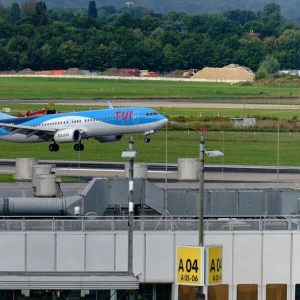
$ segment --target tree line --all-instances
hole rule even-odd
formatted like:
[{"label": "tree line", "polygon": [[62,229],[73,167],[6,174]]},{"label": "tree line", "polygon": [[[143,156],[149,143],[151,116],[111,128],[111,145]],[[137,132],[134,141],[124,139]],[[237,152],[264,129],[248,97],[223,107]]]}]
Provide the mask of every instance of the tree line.
[{"label": "tree line", "polygon": [[178,69],[183,70],[195,68],[200,69],[207,67],[222,67],[232,63],[241,65],[261,74],[277,71],[279,69],[300,69],[300,30],[298,25],[287,21],[282,17],[280,5],[269,2],[261,11],[233,10],[218,14],[202,14],[188,15],[184,12],[174,11],[164,14],[156,14],[152,10],[141,7],[127,7],[117,10],[112,6],[97,7],[94,1],[90,1],[86,9],[72,9],[54,8],[48,9],[45,1],[35,0],[27,0],[20,5],[16,2],[7,7],[0,5],[0,70],[21,70],[29,67],[34,70],[65,69],[74,67],[101,72],[109,68],[139,68],[165,73]]}]

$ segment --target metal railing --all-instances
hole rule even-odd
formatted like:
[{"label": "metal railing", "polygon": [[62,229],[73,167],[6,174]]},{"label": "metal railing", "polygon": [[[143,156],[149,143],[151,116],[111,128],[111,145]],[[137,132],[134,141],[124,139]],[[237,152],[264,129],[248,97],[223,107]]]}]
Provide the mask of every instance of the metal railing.
[{"label": "metal railing", "polygon": [[[55,231],[59,232],[78,231],[124,231],[128,230],[128,222],[127,217],[74,217],[69,218],[59,217],[12,217],[6,218],[4,217],[0,219],[0,232],[11,231]],[[289,216],[285,217],[280,216],[271,218],[260,217],[250,218],[210,218],[204,220],[204,231],[249,231],[292,230],[300,230],[300,216],[293,217]],[[174,217],[160,218],[158,217],[134,217],[133,231],[198,231],[198,218]]]}]

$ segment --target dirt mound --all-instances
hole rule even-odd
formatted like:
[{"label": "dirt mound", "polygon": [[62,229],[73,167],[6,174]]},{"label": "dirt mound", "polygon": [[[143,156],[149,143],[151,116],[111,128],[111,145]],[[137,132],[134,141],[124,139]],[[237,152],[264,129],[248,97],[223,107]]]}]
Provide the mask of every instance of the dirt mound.
[{"label": "dirt mound", "polygon": [[110,68],[106,70],[102,73],[102,75],[107,76],[132,76],[126,72],[121,70],[117,68]]},{"label": "dirt mound", "polygon": [[220,80],[235,81],[254,81],[255,77],[255,75],[249,68],[241,66],[235,64],[231,64],[222,68],[205,68],[195,74],[192,78],[195,79]]},{"label": "dirt mound", "polygon": [[13,75],[18,73],[14,70],[9,70],[11,71],[0,71],[0,75]]},{"label": "dirt mound", "polygon": [[18,74],[31,75],[32,74],[33,76],[34,72],[35,71],[33,71],[29,68],[25,69],[24,69],[18,72]]},{"label": "dirt mound", "polygon": [[76,68],[70,68],[64,72],[64,75],[84,75],[84,74],[80,69]]},{"label": "dirt mound", "polygon": [[177,70],[173,71],[165,75],[165,77],[172,78],[183,78],[183,74],[186,72],[188,72],[188,70]]}]

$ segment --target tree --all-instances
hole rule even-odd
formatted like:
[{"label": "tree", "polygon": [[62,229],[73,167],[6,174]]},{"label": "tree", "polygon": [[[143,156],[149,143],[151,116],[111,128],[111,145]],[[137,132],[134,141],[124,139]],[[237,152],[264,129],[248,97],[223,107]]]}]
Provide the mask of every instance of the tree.
[{"label": "tree", "polygon": [[[190,37],[192,38],[187,38],[183,40],[181,44],[177,47],[176,46],[177,51],[176,52],[178,59],[178,65],[175,67],[179,69],[202,68],[203,66],[203,59],[202,55],[201,50],[205,50],[203,46],[202,48],[203,39],[202,37],[194,36]],[[198,57],[201,61],[201,64],[197,62]],[[172,68],[171,64],[169,67],[171,67]]]},{"label": "tree", "polygon": [[266,48],[262,41],[258,39],[254,39],[247,37],[240,39],[238,48],[234,51],[234,55],[235,63],[248,67],[252,70],[257,70],[261,61],[262,61],[266,54]]},{"label": "tree", "polygon": [[243,25],[248,22],[252,21],[257,20],[258,17],[257,16],[254,12],[250,11],[242,10],[236,9],[238,10],[233,10],[225,12],[224,15],[229,19],[233,21],[235,21],[242,25]]},{"label": "tree", "polygon": [[[164,48],[162,54],[163,54],[163,58],[162,63],[163,61],[164,71],[170,72],[172,69],[176,69],[179,67],[178,62],[177,53],[175,50],[174,46],[170,45],[172,44],[166,44]],[[173,68],[171,67],[172,65],[173,67]]]},{"label": "tree", "polygon": [[283,32],[283,34],[275,41],[277,42],[276,47],[276,56],[278,59],[282,67],[286,69],[298,69],[300,64],[300,59],[299,61],[300,55],[299,47],[300,39],[300,30],[288,29]]},{"label": "tree", "polygon": [[161,45],[165,46],[165,45],[169,44],[173,46],[178,46],[180,44],[181,40],[180,41],[180,36],[175,32],[171,30],[167,31],[164,31],[159,39],[158,39],[161,44]]},{"label": "tree", "polygon": [[37,1],[35,6],[35,10],[37,15],[39,18],[39,25],[45,25],[47,22],[47,7],[45,2],[43,1]]},{"label": "tree", "polygon": [[94,68],[92,69],[103,71],[110,67],[111,66],[109,62],[108,64],[107,58],[110,52],[110,51],[107,47],[102,44],[100,44],[98,48],[96,50],[94,54],[95,56],[95,61]]},{"label": "tree", "polygon": [[80,54],[82,51],[82,47],[81,47],[75,42],[71,40],[68,40],[68,41],[60,45],[58,49],[58,53],[63,64],[63,67],[66,68],[79,67],[79,58]]},{"label": "tree", "polygon": [[257,71],[255,76],[257,80],[258,79],[261,79],[269,75],[268,74],[268,73],[265,67],[264,66],[260,66]]},{"label": "tree", "polygon": [[203,28],[204,29],[202,18],[202,16],[200,15],[191,15],[193,16],[188,16],[184,18],[184,29],[188,31],[195,32],[203,33],[204,32]]},{"label": "tree", "polygon": [[45,2],[43,1],[37,1],[35,7],[36,13],[40,16],[45,16],[47,11],[47,6]]},{"label": "tree", "polygon": [[158,19],[153,17],[149,15],[147,15],[142,17],[141,16],[140,23],[140,27],[142,31],[143,32],[147,34],[152,34],[150,33],[158,27],[159,23]]},{"label": "tree", "polygon": [[262,78],[269,74],[273,74],[277,72],[280,68],[280,67],[279,63],[277,59],[270,55],[267,55],[263,61],[260,65],[257,71],[256,77],[259,79],[260,78]]},{"label": "tree", "polygon": [[221,15],[210,15],[205,21],[208,35],[214,40],[218,40],[234,35],[239,35],[242,31],[241,26],[235,21],[231,21],[225,17]]},{"label": "tree", "polygon": [[10,70],[11,68],[11,62],[12,58],[11,56],[11,52],[9,51],[5,48],[1,46],[0,45],[0,50],[1,54],[0,59],[0,69],[1,71],[6,70]]},{"label": "tree", "polygon": [[22,22],[25,23],[33,25],[35,27],[39,26],[40,22],[40,18],[37,14],[35,10],[29,10],[22,19]]},{"label": "tree", "polygon": [[132,17],[126,12],[121,14],[120,14],[115,17],[114,20],[114,24],[116,27],[116,28],[120,27],[131,28],[135,28],[135,21],[136,19]]},{"label": "tree", "polygon": [[97,17],[97,10],[95,1],[90,1],[89,3],[88,12],[88,16],[94,19],[98,18]]},{"label": "tree", "polygon": [[114,6],[110,5],[106,6],[103,6],[99,9],[104,12],[104,14],[108,16],[112,16],[112,15],[116,14],[116,10]]},{"label": "tree", "polygon": [[181,32],[184,25],[184,21],[187,15],[187,14],[183,12],[178,12],[172,11],[164,15],[163,16],[163,25],[162,27],[167,30],[172,30],[176,31]]},{"label": "tree", "polygon": [[5,16],[6,12],[5,6],[1,3],[0,4],[0,17],[1,17]]},{"label": "tree", "polygon": [[248,32],[252,31],[256,33],[261,33],[263,26],[264,28],[264,23],[260,22],[262,21],[258,21],[252,20],[254,21],[250,21],[244,24],[244,27],[243,27],[246,32]]},{"label": "tree", "polygon": [[10,51],[17,52],[23,53],[21,52],[26,52],[27,49],[29,45],[29,40],[27,37],[18,35],[13,37],[8,41],[7,45],[7,49]]},{"label": "tree", "polygon": [[0,18],[0,39],[7,39],[14,35],[14,28],[12,24],[8,22],[7,23],[4,19]]},{"label": "tree", "polygon": [[120,68],[126,66],[127,58],[123,48],[118,44],[114,41],[113,41],[109,43],[108,48],[109,51],[106,56],[107,62],[110,66],[116,68]]},{"label": "tree", "polygon": [[36,0],[28,0],[24,2],[21,5],[21,14],[22,16],[26,15],[29,11],[34,11],[35,9],[36,4]]},{"label": "tree", "polygon": [[159,70],[164,67],[161,64],[163,57],[163,49],[161,45],[158,41],[154,40],[151,38],[146,38],[138,44],[139,53],[141,60],[145,62],[145,68],[152,70]]},{"label": "tree", "polygon": [[267,3],[269,4],[266,4],[261,12],[261,18],[264,23],[268,23],[270,19],[271,16],[275,14],[281,16],[281,8],[279,4],[271,3]]},{"label": "tree", "polygon": [[11,18],[13,21],[17,21],[21,19],[21,13],[20,9],[19,4],[15,2],[15,4],[14,2],[11,6]]}]

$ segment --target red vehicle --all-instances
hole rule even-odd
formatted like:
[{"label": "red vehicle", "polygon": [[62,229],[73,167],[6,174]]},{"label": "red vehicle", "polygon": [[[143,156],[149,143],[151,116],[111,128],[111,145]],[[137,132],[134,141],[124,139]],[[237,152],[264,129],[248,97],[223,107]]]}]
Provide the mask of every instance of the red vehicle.
[{"label": "red vehicle", "polygon": [[39,116],[49,114],[53,114],[57,113],[57,111],[52,109],[44,108],[39,110],[33,111],[27,111],[25,115],[26,117],[35,116]]},{"label": "red vehicle", "polygon": [[129,75],[136,76],[140,76],[140,69],[136,68],[122,68],[121,71],[123,71],[129,74]]}]

